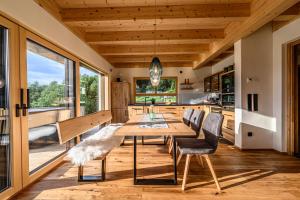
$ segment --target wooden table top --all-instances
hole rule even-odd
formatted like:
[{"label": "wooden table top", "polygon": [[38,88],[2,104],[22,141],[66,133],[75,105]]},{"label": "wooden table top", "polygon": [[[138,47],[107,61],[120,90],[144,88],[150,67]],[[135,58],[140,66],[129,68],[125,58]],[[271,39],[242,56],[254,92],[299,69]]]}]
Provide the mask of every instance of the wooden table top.
[{"label": "wooden table top", "polygon": [[165,121],[168,125],[168,128],[141,128],[140,126],[142,122],[144,115],[145,114],[140,114],[142,115],[137,115],[133,117],[127,122],[124,125],[124,126],[117,130],[118,131],[114,134],[117,136],[195,136],[195,132],[189,127],[184,124],[180,119],[171,114],[163,114]]}]

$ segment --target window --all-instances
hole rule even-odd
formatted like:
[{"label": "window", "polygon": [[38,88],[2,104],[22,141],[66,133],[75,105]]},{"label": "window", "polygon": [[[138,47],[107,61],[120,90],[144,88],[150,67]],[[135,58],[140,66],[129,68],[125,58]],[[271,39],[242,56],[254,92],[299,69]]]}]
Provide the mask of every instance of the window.
[{"label": "window", "polygon": [[[96,71],[81,63],[80,70],[80,112],[81,116],[82,116],[96,112],[105,109],[105,76],[102,74]],[[92,129],[81,135],[81,140],[93,134],[98,131],[102,127],[96,127]]]},{"label": "window", "polygon": [[75,116],[75,62],[53,51],[30,40],[27,40],[27,86],[29,90],[30,105],[28,121],[29,131],[28,139],[29,145],[29,170],[32,172],[64,153],[66,149],[66,145],[60,145],[59,142],[56,126],[56,122],[65,120]]},{"label": "window", "polygon": [[105,86],[105,76],[102,74],[90,68],[83,64],[81,64],[80,69],[80,106],[81,116],[99,111],[105,109]]},{"label": "window", "polygon": [[0,192],[8,188],[11,184],[11,177],[10,173],[11,169],[11,148],[12,150],[11,141],[10,119],[9,112],[9,94],[8,75],[9,71],[8,62],[8,30],[5,28],[0,26]]},{"label": "window", "polygon": [[154,100],[156,104],[157,103],[167,103],[165,102],[176,103],[177,101],[177,77],[165,77],[161,78],[160,83],[158,87],[152,87],[151,82],[149,78],[134,78],[135,102],[136,103],[149,103]]}]

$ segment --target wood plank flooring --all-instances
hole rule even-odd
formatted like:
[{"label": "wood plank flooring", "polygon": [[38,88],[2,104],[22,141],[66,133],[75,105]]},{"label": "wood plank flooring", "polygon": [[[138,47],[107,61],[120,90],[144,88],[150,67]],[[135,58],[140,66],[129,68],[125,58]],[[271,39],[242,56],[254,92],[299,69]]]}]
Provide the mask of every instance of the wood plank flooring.
[{"label": "wood plank flooring", "polygon": [[[211,156],[211,159],[222,188],[222,193],[216,194],[217,190],[206,163],[204,169],[198,164],[196,159],[192,157],[187,184],[187,190],[183,192],[181,189],[185,158],[182,159],[178,169],[179,184],[176,186],[134,186],[132,178],[133,156],[132,158],[133,148],[128,140],[125,146],[118,147],[111,152],[107,160],[107,181],[96,183],[77,183],[77,168],[67,161],[42,179],[29,187],[13,199],[40,199],[45,200],[51,199],[90,200],[88,199],[112,200],[116,199],[121,200],[157,200],[170,199],[174,200],[211,199],[227,199],[260,200],[273,199],[271,200],[284,199],[289,200],[300,199],[300,159],[295,158],[272,151],[241,151],[227,144],[220,144],[220,145],[215,155]],[[165,146],[145,145],[146,146],[138,145],[138,175],[145,177],[168,177],[172,176],[172,160]],[[92,161],[85,169],[85,173],[95,174],[100,172],[100,161]]]}]

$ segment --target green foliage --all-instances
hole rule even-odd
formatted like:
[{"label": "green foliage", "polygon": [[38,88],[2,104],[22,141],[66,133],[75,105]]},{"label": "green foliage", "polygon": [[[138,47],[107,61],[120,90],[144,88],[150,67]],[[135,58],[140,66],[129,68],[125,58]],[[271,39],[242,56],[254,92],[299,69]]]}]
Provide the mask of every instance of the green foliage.
[{"label": "green foliage", "polygon": [[85,114],[89,114],[98,111],[98,98],[99,84],[99,79],[98,75],[90,76],[84,74],[84,75],[81,76],[80,81],[81,87],[81,91],[85,91],[83,92],[81,92],[80,96],[81,100],[81,104],[85,107]]},{"label": "green foliage", "polygon": [[155,99],[155,103],[163,103],[167,102],[176,103],[177,98],[176,96],[136,96],[136,103],[143,103],[145,102],[145,98],[147,97],[147,103],[150,103],[152,99]]},{"label": "green foliage", "polygon": [[[54,81],[47,85],[39,85],[38,81],[29,85],[30,93],[30,98],[31,108],[55,107],[59,107],[64,106],[65,88],[65,83],[60,84]],[[82,75],[80,81],[82,91],[80,95],[81,100],[81,104],[85,107],[85,114],[92,113],[98,111],[98,95],[99,87],[98,85],[99,79],[97,75],[94,76]]]},{"label": "green foliage", "polygon": [[152,86],[150,80],[143,79],[139,80],[136,81],[137,89],[136,93],[176,93],[176,79],[171,78],[169,79],[161,79],[158,87],[156,88]]},{"label": "green foliage", "polygon": [[32,108],[51,107],[56,107],[63,106],[64,104],[63,99],[64,101],[64,90],[65,86],[64,84],[60,84],[55,81],[54,81],[47,85],[39,85],[39,83],[37,82],[33,82],[35,83],[29,85],[30,93],[30,100],[31,106]]}]

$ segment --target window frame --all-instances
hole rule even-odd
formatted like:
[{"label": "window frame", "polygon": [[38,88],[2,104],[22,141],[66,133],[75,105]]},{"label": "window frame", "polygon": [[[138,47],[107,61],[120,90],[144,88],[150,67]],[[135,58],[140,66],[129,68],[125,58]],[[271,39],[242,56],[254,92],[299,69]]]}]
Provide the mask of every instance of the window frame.
[{"label": "window frame", "polygon": [[170,79],[175,79],[176,84],[176,88],[175,93],[157,93],[157,90],[155,90],[155,93],[136,93],[136,81],[139,80],[150,80],[150,78],[148,77],[134,77],[133,80],[133,93],[134,103],[136,104],[140,104],[136,102],[136,97],[139,96],[169,96],[176,97],[176,104],[178,101],[178,77],[176,76],[167,76],[165,77],[161,77],[161,80]]}]

